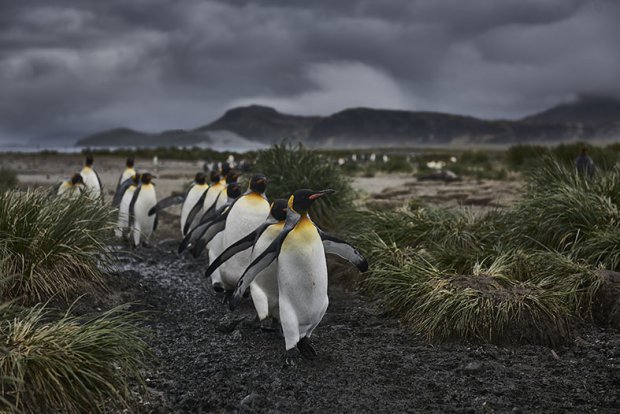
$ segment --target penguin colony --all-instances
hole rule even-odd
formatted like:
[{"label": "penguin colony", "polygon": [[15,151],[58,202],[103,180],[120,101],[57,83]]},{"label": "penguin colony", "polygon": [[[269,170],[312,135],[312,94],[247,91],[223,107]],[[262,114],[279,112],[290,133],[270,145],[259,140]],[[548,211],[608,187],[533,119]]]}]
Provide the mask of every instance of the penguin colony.
[{"label": "penguin colony", "polygon": [[[285,362],[292,365],[298,357],[313,359],[317,354],[310,341],[313,332],[323,318],[329,303],[327,290],[328,282],[326,254],[338,255],[352,263],[362,272],[369,268],[366,259],[350,244],[322,231],[309,217],[309,209],[315,201],[335,192],[329,189],[318,190],[300,189],[293,192],[288,199],[279,199],[269,202],[266,193],[268,178],[262,174],[251,175],[246,192],[241,192],[238,180],[241,174],[226,162],[208,174],[198,172],[186,193],[165,198],[158,202],[152,174],[136,172],[133,159],[128,159],[126,168],[119,178],[112,205],[118,208],[117,236],[129,242],[133,246],[146,245],[157,226],[158,212],[181,203],[180,229],[182,240],[179,247],[179,254],[187,250],[196,257],[207,251],[210,265],[205,273],[215,291],[222,294],[230,309],[234,310],[244,297],[250,296],[263,330],[281,330],[285,345]],[[101,198],[102,188],[93,166],[93,158],[88,156],[84,170],[59,185],[58,194],[72,196],[84,192],[90,197]]]}]

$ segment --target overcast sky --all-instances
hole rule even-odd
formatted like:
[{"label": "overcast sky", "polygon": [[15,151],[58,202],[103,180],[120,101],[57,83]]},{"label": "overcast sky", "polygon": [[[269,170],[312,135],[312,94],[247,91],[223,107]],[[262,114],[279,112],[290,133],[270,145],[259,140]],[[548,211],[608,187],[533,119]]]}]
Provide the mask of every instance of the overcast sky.
[{"label": "overcast sky", "polygon": [[88,133],[118,126],[154,131],[177,128],[193,128],[208,123],[232,106],[258,103],[273,106],[280,111],[301,114],[328,114],[353,106],[443,111],[489,118],[517,118],[585,93],[620,95],[620,1],[616,0],[281,0],[246,1],[162,0],[0,0],[0,142],[48,138],[74,139]]}]

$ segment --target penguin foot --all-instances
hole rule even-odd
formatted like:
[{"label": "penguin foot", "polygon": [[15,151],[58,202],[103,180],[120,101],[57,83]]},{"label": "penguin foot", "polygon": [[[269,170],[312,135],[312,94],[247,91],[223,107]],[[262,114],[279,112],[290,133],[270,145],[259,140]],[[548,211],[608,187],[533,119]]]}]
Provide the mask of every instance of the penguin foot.
[{"label": "penguin foot", "polygon": [[224,292],[224,289],[222,285],[218,282],[217,282],[213,284],[212,287],[215,292],[220,293]]},{"label": "penguin foot", "polygon": [[317,355],[316,351],[315,350],[311,344],[309,338],[303,336],[297,344],[297,347],[302,356],[307,359],[314,359]]},{"label": "penguin foot", "polygon": [[267,318],[261,321],[260,322],[260,328],[262,332],[271,333],[275,333],[279,331],[280,327],[279,323],[278,322],[275,318]]},{"label": "penguin foot", "polygon": [[296,348],[293,348],[286,351],[284,361],[284,367],[292,367],[296,365],[299,360],[300,356],[301,356],[299,352]]},{"label": "penguin foot", "polygon": [[222,301],[222,304],[229,304],[233,294],[233,291],[226,290]]}]

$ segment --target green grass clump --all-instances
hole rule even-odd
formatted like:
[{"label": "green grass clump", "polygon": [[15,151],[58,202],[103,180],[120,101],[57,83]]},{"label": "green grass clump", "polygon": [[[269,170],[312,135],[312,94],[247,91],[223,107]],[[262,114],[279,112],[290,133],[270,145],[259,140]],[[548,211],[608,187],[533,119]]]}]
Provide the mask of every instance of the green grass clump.
[{"label": "green grass clump", "polygon": [[333,164],[325,157],[314,151],[301,146],[291,146],[281,143],[258,153],[254,171],[263,173],[268,177],[267,192],[270,199],[281,198],[288,198],[295,190],[305,188],[317,190],[332,189],[337,192],[327,197],[323,197],[313,204],[311,211],[312,218],[323,226],[332,227],[336,221],[336,213],[351,208],[354,193],[348,178],[341,173],[338,166]]},{"label": "green grass clump", "polygon": [[130,388],[130,383],[142,383],[140,371],[143,367],[141,361],[147,352],[146,344],[139,338],[131,316],[117,309],[113,309],[95,318],[83,320],[65,314],[58,319],[52,317],[41,304],[30,309],[16,312],[8,312],[7,306],[0,310],[0,339],[3,348],[0,352],[0,378],[7,379],[1,383],[1,394],[4,400],[0,405],[13,410],[32,413],[55,412],[79,413],[86,412],[108,412],[110,408],[130,409],[135,398]]},{"label": "green grass clump", "polygon": [[4,299],[17,299],[25,303],[35,303],[56,296],[68,300],[74,295],[83,293],[86,288],[102,284],[102,274],[111,258],[111,254],[106,245],[112,235],[113,223],[112,210],[85,197],[74,199],[58,197],[50,198],[46,191],[8,191],[0,194],[0,272],[3,276],[0,282],[0,296]]},{"label": "green grass clump", "polygon": [[2,192],[15,187],[18,183],[17,175],[14,171],[3,168],[0,168],[0,192]]}]

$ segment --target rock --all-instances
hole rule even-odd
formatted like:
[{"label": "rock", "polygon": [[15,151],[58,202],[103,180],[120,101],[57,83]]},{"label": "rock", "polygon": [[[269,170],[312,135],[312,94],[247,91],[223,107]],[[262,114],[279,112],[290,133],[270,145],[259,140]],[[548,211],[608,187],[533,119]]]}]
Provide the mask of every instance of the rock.
[{"label": "rock", "polygon": [[470,373],[474,373],[482,371],[483,367],[483,364],[479,362],[475,361],[467,364],[463,369],[464,372]]},{"label": "rock", "polygon": [[243,408],[251,408],[258,397],[257,393],[252,392],[252,393],[243,398],[240,403],[240,407]]}]

